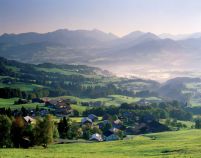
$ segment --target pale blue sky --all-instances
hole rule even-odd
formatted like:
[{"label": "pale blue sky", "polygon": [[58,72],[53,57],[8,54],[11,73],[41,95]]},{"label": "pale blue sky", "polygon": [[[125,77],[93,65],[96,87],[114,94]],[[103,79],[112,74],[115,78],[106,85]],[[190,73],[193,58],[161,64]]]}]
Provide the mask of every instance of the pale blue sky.
[{"label": "pale blue sky", "polygon": [[5,33],[17,33],[33,31],[38,32],[47,32],[63,28],[74,29],[92,29],[96,28],[106,32],[111,32],[120,36],[124,35],[130,32],[137,30],[156,33],[156,34],[165,33],[179,34],[184,33],[201,32],[201,0],[0,0],[0,34]]}]

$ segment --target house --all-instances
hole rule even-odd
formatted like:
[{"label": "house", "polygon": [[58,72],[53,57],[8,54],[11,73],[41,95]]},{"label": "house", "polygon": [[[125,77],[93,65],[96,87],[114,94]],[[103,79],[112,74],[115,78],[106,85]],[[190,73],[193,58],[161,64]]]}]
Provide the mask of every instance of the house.
[{"label": "house", "polygon": [[66,117],[64,116],[68,115],[72,113],[72,110],[70,110],[67,108],[57,108],[59,109],[55,109],[54,114],[59,117]]},{"label": "house", "polygon": [[56,105],[58,101],[54,99],[50,100],[45,101],[45,105],[50,108],[54,108]]},{"label": "house", "polygon": [[111,141],[120,140],[120,138],[114,131],[110,130],[107,131],[103,133],[104,137],[104,140],[107,141]]},{"label": "house", "polygon": [[58,109],[65,108],[67,110],[71,110],[70,103],[68,101],[64,100],[60,100],[59,102],[58,100],[55,106],[55,108],[60,108]]},{"label": "house", "polygon": [[120,137],[119,136],[115,134],[113,134],[109,135],[107,138],[106,136],[104,140],[107,141],[111,141],[120,140]]},{"label": "house", "polygon": [[88,118],[92,120],[94,123],[94,121],[98,121],[98,117],[96,115],[92,114],[91,114],[87,116],[89,117]]},{"label": "house", "polygon": [[61,115],[66,115],[71,114],[72,110],[69,102],[65,100],[61,100],[60,102],[59,100],[55,106],[55,113]]},{"label": "house", "polygon": [[113,122],[115,124],[121,124],[122,122],[122,121],[118,119]]},{"label": "house", "polygon": [[68,110],[70,110],[71,109],[70,104],[70,103],[69,99],[53,99],[48,101],[47,102],[46,100],[45,105],[51,108],[59,109],[64,108]]},{"label": "house", "polygon": [[97,133],[93,134],[89,140],[94,141],[99,141],[97,142],[103,141],[103,139],[101,135]]},{"label": "house", "polygon": [[72,110],[70,104],[70,100],[68,99],[51,99],[53,100],[49,100],[45,102],[45,105],[49,107],[50,108],[56,109],[55,110],[54,112],[56,116],[61,117],[65,116],[69,114],[71,114]]},{"label": "house", "polygon": [[110,124],[112,126],[109,120],[105,120],[97,124],[101,130],[105,125]]},{"label": "house", "polygon": [[127,128],[125,132],[127,133],[125,134],[133,135],[144,134],[149,133],[153,133],[160,132],[169,131],[170,129],[166,126],[156,121],[151,121],[153,122],[141,123],[139,124],[134,127],[131,127]]},{"label": "house", "polygon": [[82,124],[93,124],[93,121],[87,117],[84,117],[81,121]]},{"label": "house", "polygon": [[113,121],[112,125],[113,127],[114,128],[122,130],[126,129],[125,128],[125,126],[123,124],[121,120],[117,119],[118,120]]},{"label": "house", "polygon": [[116,133],[120,131],[121,130],[113,127],[110,129],[111,132]]},{"label": "house", "polygon": [[24,118],[23,116],[25,124],[28,124],[26,125],[33,123],[34,119],[29,116],[25,116]]},{"label": "house", "polygon": [[114,132],[110,130],[107,130],[107,131],[103,133],[104,137],[107,137],[113,134],[114,134]]}]

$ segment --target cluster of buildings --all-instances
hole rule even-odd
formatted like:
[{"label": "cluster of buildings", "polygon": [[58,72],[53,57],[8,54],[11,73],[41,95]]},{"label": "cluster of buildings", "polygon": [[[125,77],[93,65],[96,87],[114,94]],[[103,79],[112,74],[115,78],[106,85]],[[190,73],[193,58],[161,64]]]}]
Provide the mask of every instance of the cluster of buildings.
[{"label": "cluster of buildings", "polygon": [[58,99],[60,98],[56,99],[46,100],[44,102],[46,107],[54,109],[54,114],[58,117],[63,117],[72,113],[73,110],[72,109],[70,105],[71,104],[71,100],[69,99]]},{"label": "cluster of buildings", "polygon": [[87,116],[89,117],[84,117],[81,121],[81,125],[88,124],[96,126],[102,131],[102,134],[96,133],[95,133],[91,136],[89,140],[101,142],[102,141],[110,141],[119,140],[121,139],[121,135],[125,127],[122,122],[121,120],[117,119],[113,121],[108,120],[104,120],[100,121],[99,122],[98,117],[93,114],[91,114]]}]

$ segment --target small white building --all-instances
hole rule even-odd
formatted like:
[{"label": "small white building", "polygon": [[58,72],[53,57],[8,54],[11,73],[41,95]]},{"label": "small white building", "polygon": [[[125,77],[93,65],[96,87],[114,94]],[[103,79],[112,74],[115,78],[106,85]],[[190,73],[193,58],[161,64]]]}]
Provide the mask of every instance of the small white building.
[{"label": "small white building", "polygon": [[100,141],[98,142],[103,141],[103,139],[101,135],[97,133],[96,133],[94,134],[93,134],[89,140],[94,141]]},{"label": "small white building", "polygon": [[29,116],[25,116],[24,119],[27,124],[30,124],[35,120]]}]

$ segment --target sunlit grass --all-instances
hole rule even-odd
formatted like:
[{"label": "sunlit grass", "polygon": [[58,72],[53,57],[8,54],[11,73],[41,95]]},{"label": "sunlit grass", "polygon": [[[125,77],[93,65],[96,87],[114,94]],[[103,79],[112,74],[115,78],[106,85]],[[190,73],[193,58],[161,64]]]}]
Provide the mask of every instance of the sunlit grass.
[{"label": "sunlit grass", "polygon": [[171,132],[166,132],[153,134],[149,134],[142,136],[137,136],[133,138],[127,140],[119,141],[108,142],[98,143],[80,143],[64,144],[50,145],[46,150],[41,147],[36,147],[29,149],[0,149],[0,158],[6,158],[4,157],[13,158],[23,157],[39,158],[37,157],[56,158],[141,158],[145,157],[150,158],[184,158],[182,157],[191,158],[199,158],[201,153],[200,149],[201,145],[200,138],[201,140],[201,130],[185,130],[181,131]]}]

